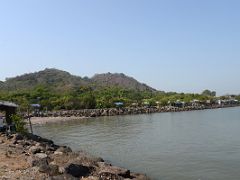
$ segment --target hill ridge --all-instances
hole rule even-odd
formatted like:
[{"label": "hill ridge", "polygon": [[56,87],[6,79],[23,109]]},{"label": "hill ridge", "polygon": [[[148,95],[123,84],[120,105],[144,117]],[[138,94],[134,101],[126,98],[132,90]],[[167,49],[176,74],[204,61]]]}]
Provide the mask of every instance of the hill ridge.
[{"label": "hill ridge", "polygon": [[126,89],[141,91],[156,91],[155,89],[145,84],[138,81],[132,77],[128,76],[123,73],[96,73],[92,78],[86,77],[82,78],[81,76],[73,75],[67,71],[61,70],[54,68],[48,68],[36,72],[26,73],[15,77],[7,78],[4,82],[0,81],[0,90],[5,90],[12,91],[19,90],[32,89],[39,85],[47,86],[57,90],[61,90],[66,91],[71,89],[75,87],[88,86],[93,88],[114,87],[120,87]]}]

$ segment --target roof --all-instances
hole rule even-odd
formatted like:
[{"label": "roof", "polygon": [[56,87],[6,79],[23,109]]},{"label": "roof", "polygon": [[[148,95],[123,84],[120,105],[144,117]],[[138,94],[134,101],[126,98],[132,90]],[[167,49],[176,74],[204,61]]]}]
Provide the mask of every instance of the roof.
[{"label": "roof", "polygon": [[121,105],[125,104],[122,102],[115,102],[114,104],[118,106]]},{"label": "roof", "polygon": [[31,104],[32,107],[36,108],[40,108],[42,106],[39,104]]},{"label": "roof", "polygon": [[0,106],[8,107],[13,108],[17,108],[18,106],[18,105],[12,102],[6,101],[1,101],[0,99]]}]

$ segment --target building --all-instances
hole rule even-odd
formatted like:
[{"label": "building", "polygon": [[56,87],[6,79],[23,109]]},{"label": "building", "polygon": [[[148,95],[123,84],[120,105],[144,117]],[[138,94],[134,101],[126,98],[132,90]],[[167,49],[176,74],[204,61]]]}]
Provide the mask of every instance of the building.
[{"label": "building", "polygon": [[122,102],[116,102],[114,103],[116,107],[123,107],[124,105],[124,103]]},{"label": "building", "polygon": [[14,113],[15,115],[17,108],[19,106],[14,103],[6,101],[0,101],[0,111],[4,111],[5,113],[5,117],[7,125],[11,125],[12,124],[11,117]]},{"label": "building", "polygon": [[185,102],[178,100],[172,104],[174,107],[183,108],[185,106]]}]

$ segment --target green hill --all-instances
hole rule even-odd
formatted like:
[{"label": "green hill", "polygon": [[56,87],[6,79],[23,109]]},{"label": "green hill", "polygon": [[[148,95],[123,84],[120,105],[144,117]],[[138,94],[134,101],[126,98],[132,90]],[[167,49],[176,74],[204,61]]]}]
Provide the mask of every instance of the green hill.
[{"label": "green hill", "polygon": [[115,86],[116,87],[121,87],[127,89],[135,90],[140,91],[157,91],[151,87],[139,82],[135,79],[124,74],[120,73],[113,73],[115,74],[109,73],[105,73],[107,74],[97,74],[91,78],[92,82],[96,83],[98,86],[107,87]]},{"label": "green hill", "polygon": [[72,75],[68,72],[56,69],[45,69],[45,70],[37,72],[26,74],[11,78],[7,78],[5,82],[0,82],[0,90],[14,91],[21,90],[31,90],[40,85],[45,86],[53,90],[62,92],[66,91],[71,90],[77,87],[82,87],[86,86],[90,87],[94,89],[96,88],[115,87],[140,91],[154,91],[156,90],[144,84],[139,82],[133,78],[127,76],[123,74],[113,74],[109,73],[105,74],[98,74],[91,78],[86,77],[84,78],[77,76]]}]

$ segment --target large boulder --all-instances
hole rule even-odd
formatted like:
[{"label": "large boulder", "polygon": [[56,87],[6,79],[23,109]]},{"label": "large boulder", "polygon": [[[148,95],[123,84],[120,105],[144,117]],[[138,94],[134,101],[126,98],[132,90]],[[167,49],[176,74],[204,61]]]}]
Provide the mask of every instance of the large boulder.
[{"label": "large boulder", "polygon": [[67,173],[73,176],[78,178],[83,177],[89,176],[91,173],[92,169],[90,167],[82,166],[84,165],[75,164],[71,164],[67,166],[66,169],[66,173]]},{"label": "large boulder", "polygon": [[29,157],[28,159],[28,163],[33,167],[38,167],[39,172],[44,173],[45,173],[51,176],[55,176],[61,174],[59,171],[59,166],[58,166],[55,164],[53,164],[49,163],[50,159],[47,155],[48,154],[42,153],[38,153],[34,155]]},{"label": "large boulder", "polygon": [[54,144],[53,141],[45,138],[43,138],[39,136],[29,133],[25,136],[28,138],[28,139],[33,141],[38,142],[42,144],[42,143],[47,144]]},{"label": "large boulder", "polygon": [[37,153],[36,155],[30,156],[29,156],[27,160],[29,164],[33,167],[35,167],[35,166],[39,167],[43,165],[48,164],[49,160],[49,158],[46,154],[42,153]]}]

